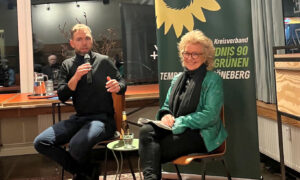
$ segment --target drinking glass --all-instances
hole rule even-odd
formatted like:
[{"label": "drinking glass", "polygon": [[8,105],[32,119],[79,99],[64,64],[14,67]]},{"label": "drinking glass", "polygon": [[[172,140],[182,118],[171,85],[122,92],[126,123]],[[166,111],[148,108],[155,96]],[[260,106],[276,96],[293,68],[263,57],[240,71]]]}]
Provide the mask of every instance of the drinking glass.
[{"label": "drinking glass", "polygon": [[46,88],[46,94],[49,96],[54,95],[54,91],[53,82],[52,80],[49,80],[45,82]]},{"label": "drinking glass", "polygon": [[124,148],[128,149],[132,148],[132,144],[134,136],[134,134],[132,133],[128,133],[130,134],[124,134],[123,137],[124,144]]}]

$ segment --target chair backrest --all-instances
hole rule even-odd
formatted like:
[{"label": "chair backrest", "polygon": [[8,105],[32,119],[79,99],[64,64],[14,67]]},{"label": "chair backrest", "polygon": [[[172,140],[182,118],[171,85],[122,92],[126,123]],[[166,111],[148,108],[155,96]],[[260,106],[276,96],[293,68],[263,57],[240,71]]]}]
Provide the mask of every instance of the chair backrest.
[{"label": "chair backrest", "polygon": [[122,118],[122,111],[124,111],[125,107],[125,95],[119,95],[115,93],[112,93],[113,102],[115,114],[114,113],[114,118],[116,122],[116,125],[117,131],[121,132]]}]

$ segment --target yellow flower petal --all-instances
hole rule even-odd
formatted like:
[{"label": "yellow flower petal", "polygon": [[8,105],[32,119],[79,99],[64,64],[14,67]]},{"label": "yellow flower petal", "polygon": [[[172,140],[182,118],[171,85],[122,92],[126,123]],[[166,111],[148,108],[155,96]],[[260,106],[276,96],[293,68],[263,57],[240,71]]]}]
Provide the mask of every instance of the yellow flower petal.
[{"label": "yellow flower petal", "polygon": [[194,26],[193,16],[194,16],[199,20],[206,23],[206,19],[204,14],[202,10],[202,8],[206,9],[210,11],[217,11],[221,9],[221,8],[217,1],[215,0],[194,0],[190,5],[183,9],[173,9],[168,7],[166,3],[162,0],[155,0],[155,9],[156,17],[157,29],[158,29],[163,25],[161,24],[165,24],[164,34],[167,34],[172,26],[173,26],[176,36],[178,37],[182,34],[183,28],[183,26],[187,28],[188,32],[189,31],[193,30]]}]

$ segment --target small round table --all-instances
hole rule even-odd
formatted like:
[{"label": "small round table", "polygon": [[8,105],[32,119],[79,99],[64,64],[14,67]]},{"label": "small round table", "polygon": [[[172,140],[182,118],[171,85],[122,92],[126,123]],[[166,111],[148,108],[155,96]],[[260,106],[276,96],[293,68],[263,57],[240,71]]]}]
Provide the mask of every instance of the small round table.
[{"label": "small round table", "polygon": [[[107,145],[107,148],[111,150],[112,151],[115,158],[117,164],[117,168],[115,180],[119,175],[119,179],[120,179],[122,172],[123,161],[123,157],[122,152],[137,151],[139,148],[139,139],[133,139],[132,146],[129,148],[125,148],[123,140],[117,140],[112,142]],[[129,157],[127,157],[130,169],[134,180],[136,180],[136,179]],[[115,152],[115,151],[119,151],[120,153],[120,164]],[[141,177],[140,167],[140,163],[138,158],[138,164],[139,174],[141,178],[142,176]]]}]

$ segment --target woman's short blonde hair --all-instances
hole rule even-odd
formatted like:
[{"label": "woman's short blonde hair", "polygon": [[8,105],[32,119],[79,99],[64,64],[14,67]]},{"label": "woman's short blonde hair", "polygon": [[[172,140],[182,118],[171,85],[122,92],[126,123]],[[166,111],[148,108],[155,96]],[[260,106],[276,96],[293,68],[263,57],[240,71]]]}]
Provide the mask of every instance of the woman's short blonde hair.
[{"label": "woman's short blonde hair", "polygon": [[88,26],[84,24],[77,24],[73,26],[71,32],[71,39],[73,39],[74,33],[79,30],[81,29],[88,30],[90,33],[91,35],[92,32],[89,26]]},{"label": "woman's short blonde hair", "polygon": [[193,44],[201,44],[204,48],[204,53],[205,59],[206,57],[205,63],[207,66],[207,70],[211,70],[214,68],[214,64],[215,48],[211,39],[206,36],[205,35],[202,31],[198,30],[194,30],[187,33],[183,36],[178,44],[178,51],[181,62],[183,62],[183,58],[182,53],[184,52],[186,45],[190,43]]}]

